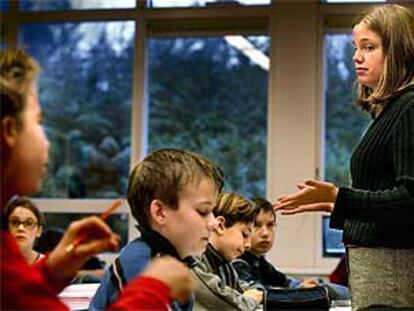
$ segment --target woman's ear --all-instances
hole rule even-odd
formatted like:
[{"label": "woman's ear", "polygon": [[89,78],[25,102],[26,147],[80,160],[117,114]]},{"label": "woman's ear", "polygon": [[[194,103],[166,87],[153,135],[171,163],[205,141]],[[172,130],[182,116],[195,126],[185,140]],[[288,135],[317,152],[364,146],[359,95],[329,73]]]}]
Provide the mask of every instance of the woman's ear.
[{"label": "woman's ear", "polygon": [[151,201],[149,212],[151,218],[149,222],[155,224],[153,225],[163,226],[166,222],[167,217],[166,216],[166,205],[160,200],[156,199]]},{"label": "woman's ear", "polygon": [[10,116],[5,116],[7,117],[2,118],[1,127],[2,127],[1,132],[2,138],[1,136],[2,141],[5,145],[9,147],[13,147],[17,139],[18,135],[17,123],[16,119]]},{"label": "woman's ear", "polygon": [[217,225],[214,230],[215,230],[218,235],[222,235],[224,233],[225,227],[225,218],[222,216],[217,216],[216,219]]}]

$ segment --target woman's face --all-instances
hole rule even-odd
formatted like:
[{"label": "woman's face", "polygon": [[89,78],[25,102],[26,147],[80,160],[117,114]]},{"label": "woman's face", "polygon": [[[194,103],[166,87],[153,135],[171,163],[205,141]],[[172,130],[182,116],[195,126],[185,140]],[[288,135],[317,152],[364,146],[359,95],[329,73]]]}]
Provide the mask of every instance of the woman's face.
[{"label": "woman's face", "polygon": [[8,221],[8,227],[10,232],[14,238],[21,249],[32,249],[36,238],[40,236],[42,228],[39,224],[35,214],[30,210],[22,206],[17,206],[10,215]]},{"label": "woman's face", "polygon": [[353,32],[353,44],[355,48],[355,52],[353,58],[357,78],[361,85],[374,89],[376,88],[383,72],[385,56],[383,50],[382,41],[378,34],[368,29],[365,23],[361,22],[354,27]]}]

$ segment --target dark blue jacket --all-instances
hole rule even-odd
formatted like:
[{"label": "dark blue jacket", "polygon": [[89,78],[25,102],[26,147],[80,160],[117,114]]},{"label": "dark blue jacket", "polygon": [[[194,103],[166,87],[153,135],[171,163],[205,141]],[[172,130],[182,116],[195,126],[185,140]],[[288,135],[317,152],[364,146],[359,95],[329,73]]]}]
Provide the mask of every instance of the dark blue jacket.
[{"label": "dark blue jacket", "polygon": [[[180,260],[177,252],[172,244],[158,233],[149,229],[141,229],[141,237],[134,240],[127,244],[121,251],[114,263],[106,270],[100,285],[91,301],[89,308],[90,311],[104,310],[112,303],[118,299],[118,295],[125,285],[129,283],[132,279],[141,274],[153,257],[161,255],[170,255]],[[192,310],[193,301],[191,299],[186,305],[181,305],[174,300],[171,306],[172,310]]]}]

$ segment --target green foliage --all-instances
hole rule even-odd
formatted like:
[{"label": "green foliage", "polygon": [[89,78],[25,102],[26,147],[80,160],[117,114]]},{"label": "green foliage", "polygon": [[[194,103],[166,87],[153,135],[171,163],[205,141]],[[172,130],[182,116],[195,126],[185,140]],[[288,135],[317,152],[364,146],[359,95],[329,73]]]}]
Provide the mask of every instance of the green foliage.
[{"label": "green foliage", "polygon": [[[45,118],[45,125],[51,144],[51,163],[45,183],[39,196],[43,197],[74,198],[107,198],[123,196],[125,192],[129,167],[132,64],[132,48],[127,48],[121,53],[116,53],[108,39],[103,23],[70,24],[27,26],[27,40],[32,48],[32,53],[44,67],[39,86],[41,101]],[[88,50],[81,46],[89,35],[81,28],[86,25],[94,27],[98,39]],[[39,45],[37,39],[43,35],[50,39],[47,45]]]},{"label": "green foliage", "polygon": [[265,195],[267,100],[267,73],[259,67],[250,63],[247,58],[237,53],[221,38],[189,38],[187,39],[171,39],[151,40],[149,58],[150,98],[149,143],[150,150],[166,147],[184,148],[198,152],[212,159],[222,167],[226,175],[227,187],[251,197]]},{"label": "green foliage", "polygon": [[[79,198],[106,198],[124,195],[128,180],[130,149],[130,138],[132,63],[133,48],[132,41],[126,43],[120,52],[109,39],[104,23],[85,23],[83,24],[27,25],[24,30],[24,40],[44,68],[39,86],[42,106],[45,116],[45,125],[51,144],[51,160],[49,172],[40,195],[44,197]],[[226,174],[229,188],[239,191],[249,196],[265,195],[267,100],[267,73],[229,45],[221,38],[197,39],[179,39],[153,40],[149,47],[149,95],[150,103],[149,126],[149,151],[160,148],[173,147],[189,149],[206,155],[222,166]],[[85,30],[88,26],[94,30],[95,39],[94,44]],[[267,40],[258,42],[264,50],[268,48]]]}]

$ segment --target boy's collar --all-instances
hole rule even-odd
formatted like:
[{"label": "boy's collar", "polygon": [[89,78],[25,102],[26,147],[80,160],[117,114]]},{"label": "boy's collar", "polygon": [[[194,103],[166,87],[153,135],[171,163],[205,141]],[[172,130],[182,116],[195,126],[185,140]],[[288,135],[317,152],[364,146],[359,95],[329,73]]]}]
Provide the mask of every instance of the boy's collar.
[{"label": "boy's collar", "polygon": [[250,251],[246,251],[238,258],[244,259],[250,261],[254,261],[265,257],[262,255],[257,255],[253,253]]},{"label": "boy's collar", "polygon": [[226,285],[238,291],[243,292],[238,282],[238,276],[231,263],[222,256],[211,244],[208,244],[204,255],[208,262],[213,273],[220,277],[221,281]]},{"label": "boy's collar", "polygon": [[216,250],[212,244],[208,243],[206,249],[204,253],[210,263],[212,267],[216,267],[217,269],[222,265],[230,263]]},{"label": "boy's collar", "polygon": [[152,229],[145,226],[139,226],[139,230],[141,233],[141,239],[147,243],[150,247],[152,252],[153,257],[164,255],[169,255],[174,257],[180,260],[182,260],[179,255],[176,249],[169,240],[168,240],[159,233]]}]

